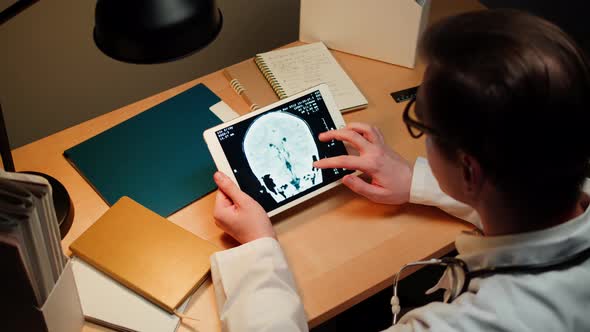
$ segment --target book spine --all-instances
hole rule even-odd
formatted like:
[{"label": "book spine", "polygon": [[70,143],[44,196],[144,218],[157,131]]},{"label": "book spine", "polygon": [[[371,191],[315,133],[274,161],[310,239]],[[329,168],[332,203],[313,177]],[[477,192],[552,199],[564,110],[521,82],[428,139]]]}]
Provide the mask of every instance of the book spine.
[{"label": "book spine", "polygon": [[261,56],[257,55],[254,59],[255,62],[261,71],[263,75],[269,83],[279,98],[282,99],[288,97],[284,90],[280,85],[280,84]]},{"label": "book spine", "polygon": [[246,88],[235,78],[233,78],[230,72],[226,70],[222,70],[225,77],[229,80],[230,85],[235,92],[244,99],[244,100],[249,106],[251,111],[254,111],[260,108],[260,106],[254,102],[252,100],[248,94]]}]

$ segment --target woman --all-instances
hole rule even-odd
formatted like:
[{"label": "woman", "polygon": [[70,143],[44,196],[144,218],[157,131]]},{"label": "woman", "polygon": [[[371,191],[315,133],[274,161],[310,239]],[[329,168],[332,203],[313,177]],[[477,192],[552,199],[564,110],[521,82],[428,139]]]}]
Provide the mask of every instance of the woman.
[{"label": "woman", "polygon": [[[590,223],[589,200],[583,189],[590,156],[587,127],[590,122],[590,74],[588,62],[574,43],[555,26],[537,17],[514,11],[499,10],[468,13],[441,21],[425,32],[420,51],[428,66],[417,99],[409,103],[403,117],[413,138],[426,134],[427,160],[420,158],[412,166],[399,155],[386,146],[378,129],[365,124],[354,123],[343,129],[320,134],[321,141],[338,139],[349,143],[360,152],[360,156],[343,156],[316,161],[313,166],[321,168],[345,168],[359,170],[370,176],[370,183],[349,174],[342,181],[347,187],[377,203],[388,204],[420,203],[437,206],[478,226],[484,236],[462,235],[455,241],[459,256],[469,270],[508,269],[508,273],[486,273],[468,282],[466,291],[449,303],[436,302],[409,312],[390,331],[456,330],[461,331],[493,330],[500,331],[527,330],[535,331],[590,330],[590,318],[584,305],[590,304],[590,262],[586,251],[590,246]],[[214,214],[217,225],[244,245],[212,255],[212,269],[221,320],[227,330],[252,331],[306,331],[307,327],[302,305],[269,219],[263,209],[220,172],[214,176],[219,188]],[[523,266],[550,266],[541,270],[523,270]]]}]

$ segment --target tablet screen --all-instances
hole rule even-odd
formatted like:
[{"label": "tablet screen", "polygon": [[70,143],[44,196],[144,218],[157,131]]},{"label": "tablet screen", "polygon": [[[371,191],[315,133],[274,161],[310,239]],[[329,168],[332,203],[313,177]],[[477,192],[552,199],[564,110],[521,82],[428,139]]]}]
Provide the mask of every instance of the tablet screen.
[{"label": "tablet screen", "polygon": [[271,109],[258,115],[216,131],[215,134],[221,146],[240,188],[262,205],[267,212],[277,208],[354,172],[342,169],[318,169],[313,167],[313,161],[320,159],[347,154],[345,147],[341,141],[321,142],[318,138],[319,133],[336,128],[319,89],[289,102]]}]

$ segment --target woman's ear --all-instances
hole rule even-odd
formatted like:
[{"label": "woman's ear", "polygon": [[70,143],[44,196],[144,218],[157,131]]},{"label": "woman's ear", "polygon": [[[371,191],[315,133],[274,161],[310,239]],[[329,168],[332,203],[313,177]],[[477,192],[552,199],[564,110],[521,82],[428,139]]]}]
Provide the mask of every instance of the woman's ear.
[{"label": "woman's ear", "polygon": [[471,199],[478,195],[482,187],[484,178],[482,169],[480,164],[477,159],[470,155],[464,152],[460,151],[459,154],[459,161],[461,169],[462,181],[463,189],[464,193],[470,196]]}]

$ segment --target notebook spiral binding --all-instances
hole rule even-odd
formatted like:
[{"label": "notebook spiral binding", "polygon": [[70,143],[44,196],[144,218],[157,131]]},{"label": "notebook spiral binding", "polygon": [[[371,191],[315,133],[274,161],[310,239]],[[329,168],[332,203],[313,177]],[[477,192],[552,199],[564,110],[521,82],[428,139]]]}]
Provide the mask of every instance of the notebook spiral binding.
[{"label": "notebook spiral binding", "polygon": [[234,78],[230,82],[231,87],[233,88],[238,95],[240,95],[247,90],[242,86],[238,80]]},{"label": "notebook spiral binding", "polygon": [[[246,88],[242,87],[244,86],[236,79],[234,78],[230,80],[230,85],[235,92],[239,95],[243,97],[243,96],[246,92]],[[260,108],[259,104],[254,103],[250,103],[249,107],[251,111],[254,111]],[[249,97],[248,100],[249,102]]]},{"label": "notebook spiral binding", "polygon": [[268,67],[262,58],[256,55],[255,59],[255,63],[257,64],[261,71],[264,76],[270,84],[273,89],[279,98],[282,99],[288,97],[284,90],[280,85],[278,81]]}]

